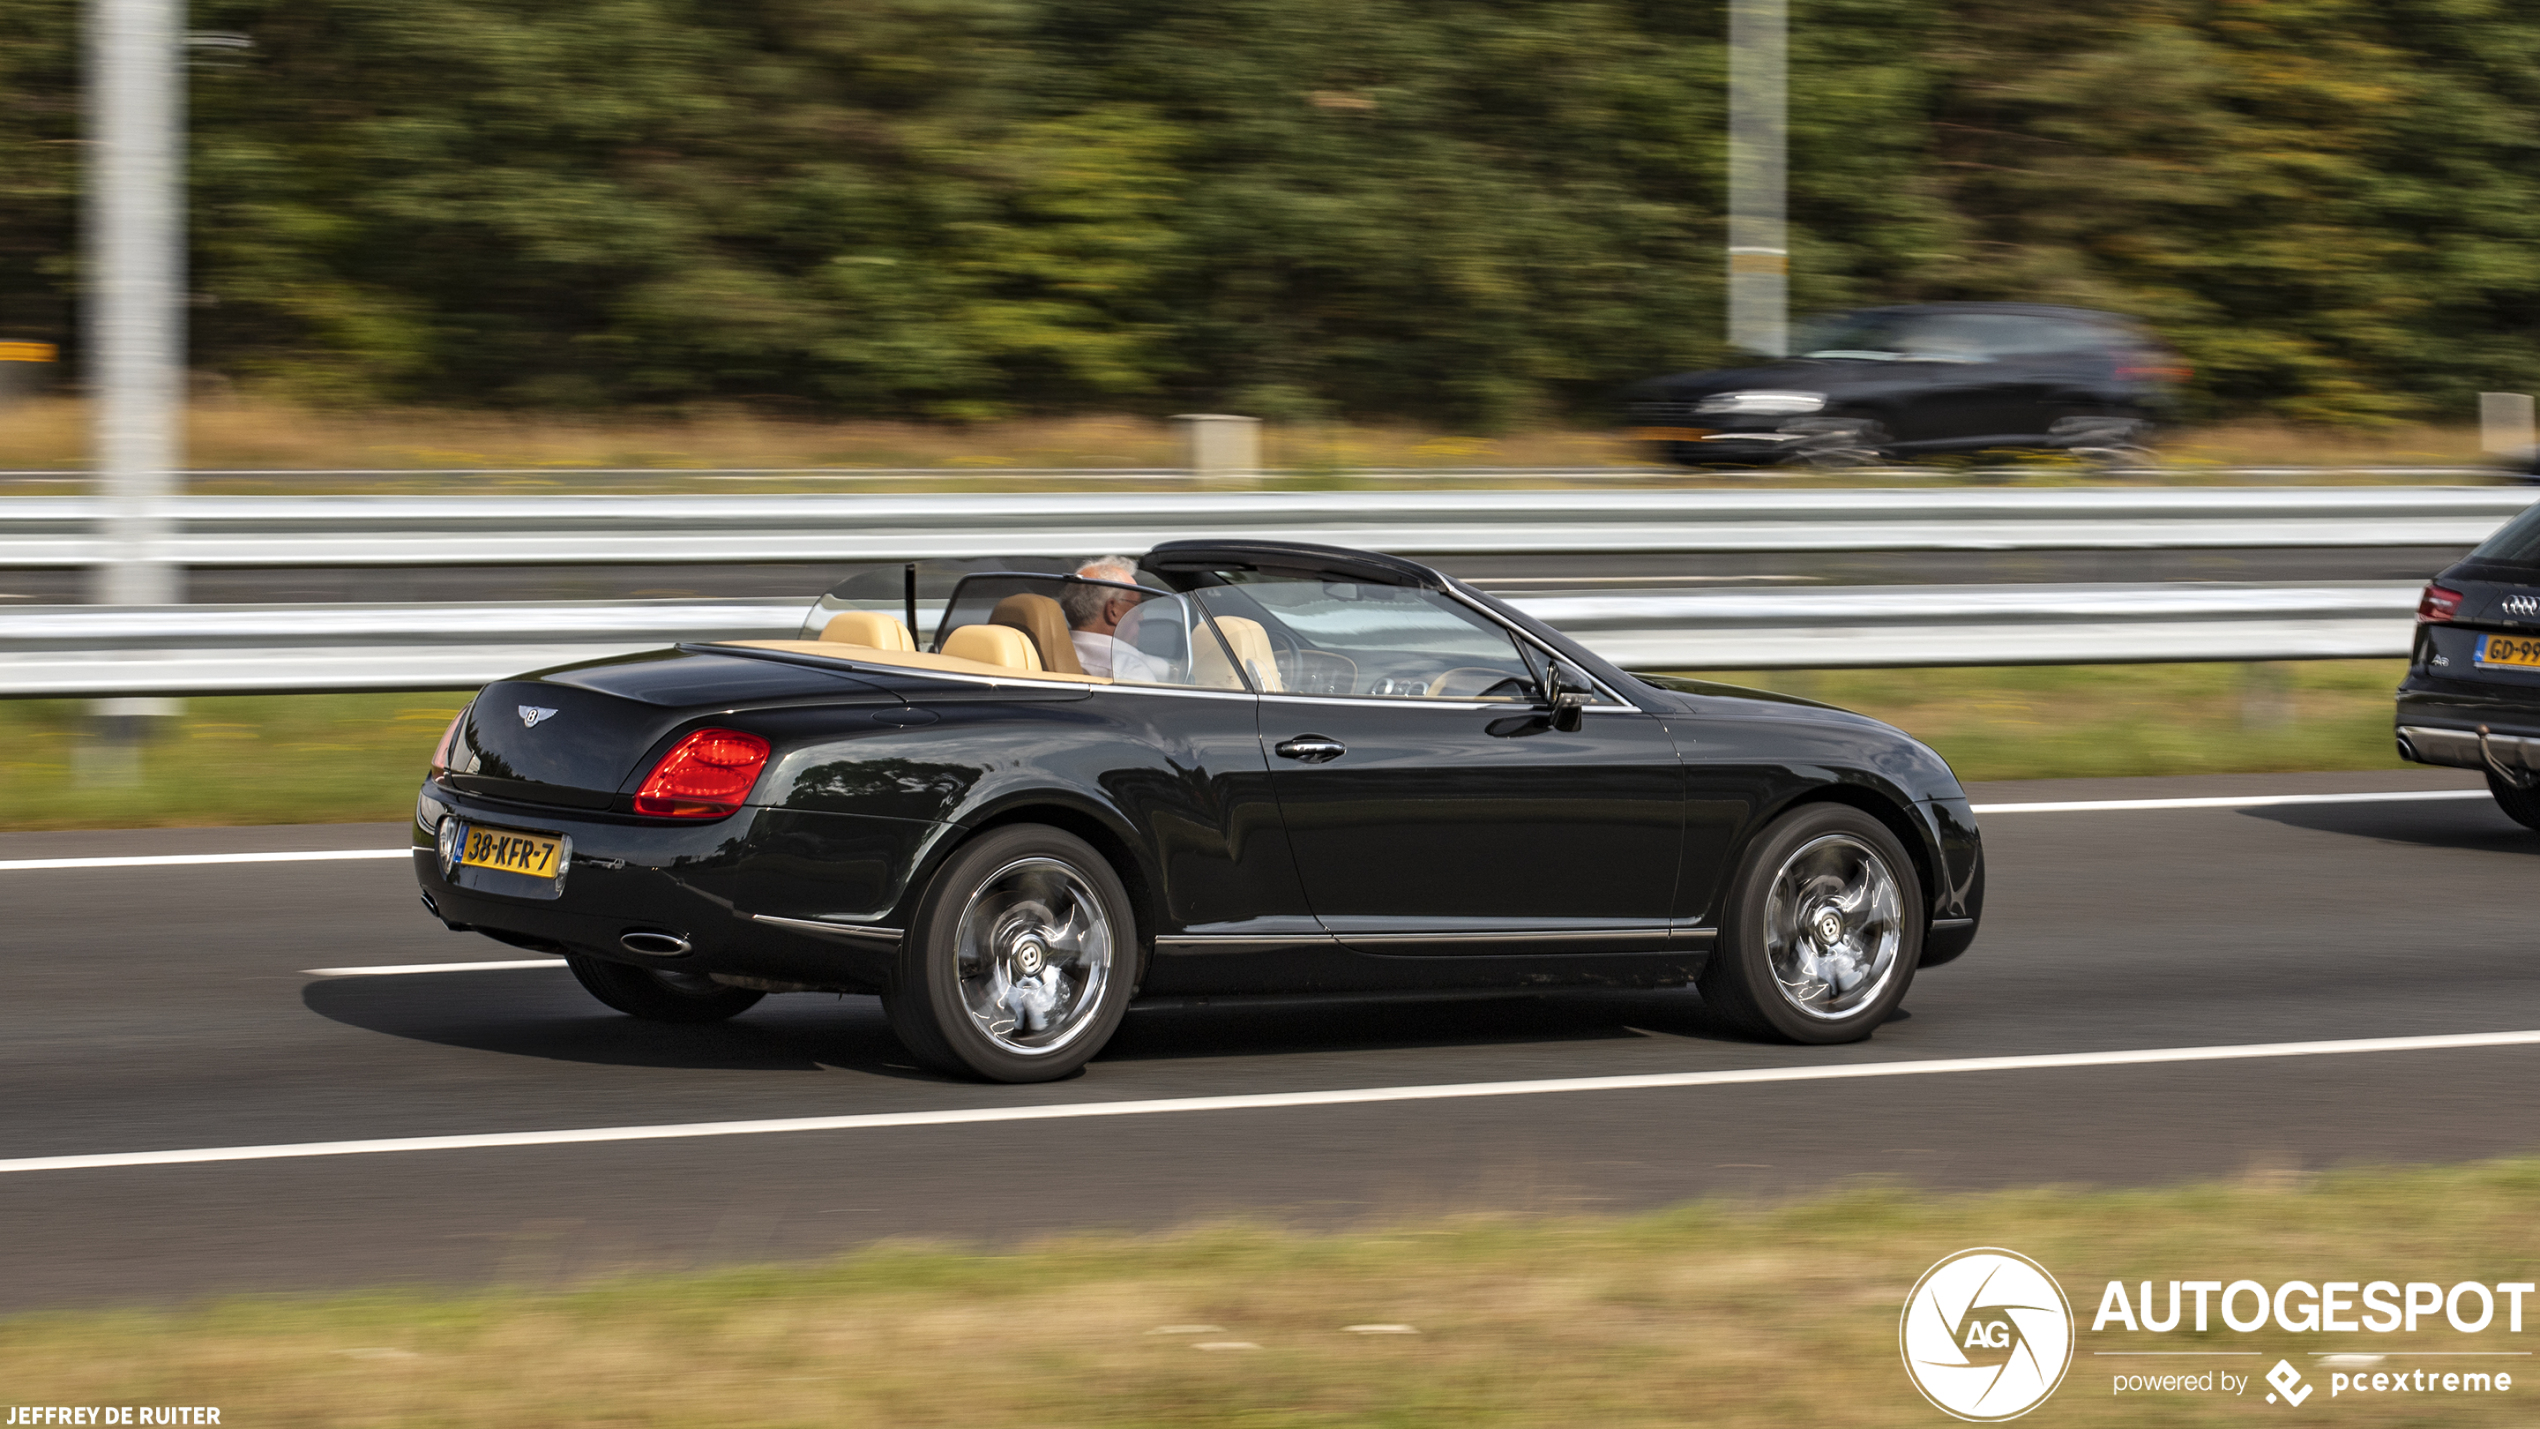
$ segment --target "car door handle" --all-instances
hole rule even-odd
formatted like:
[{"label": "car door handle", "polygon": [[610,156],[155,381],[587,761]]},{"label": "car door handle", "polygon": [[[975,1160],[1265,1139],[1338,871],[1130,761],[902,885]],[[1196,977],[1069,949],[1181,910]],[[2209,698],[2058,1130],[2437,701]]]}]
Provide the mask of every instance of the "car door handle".
[{"label": "car door handle", "polygon": [[1324,763],[1338,758],[1346,752],[1346,746],[1338,740],[1318,735],[1303,735],[1283,741],[1274,747],[1274,752],[1280,756],[1310,764]]}]

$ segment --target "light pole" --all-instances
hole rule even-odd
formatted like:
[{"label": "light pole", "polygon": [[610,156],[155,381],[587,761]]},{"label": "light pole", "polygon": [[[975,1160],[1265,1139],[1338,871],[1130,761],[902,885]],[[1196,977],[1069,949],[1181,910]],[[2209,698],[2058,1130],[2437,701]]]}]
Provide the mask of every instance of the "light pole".
[{"label": "light pole", "polygon": [[1787,0],[1732,0],[1730,20],[1729,103],[1728,339],[1732,345],[1777,357],[1788,352],[1787,303],[1788,252],[1786,230]]},{"label": "light pole", "polygon": [[178,454],[183,352],[183,205],[179,142],[183,92],[181,0],[89,0],[87,47],[90,124],[86,192],[88,374],[94,414],[94,483],[101,510],[102,561],[92,569],[91,600],[116,604],[166,604],[181,600],[180,571],[166,559],[167,516]]}]

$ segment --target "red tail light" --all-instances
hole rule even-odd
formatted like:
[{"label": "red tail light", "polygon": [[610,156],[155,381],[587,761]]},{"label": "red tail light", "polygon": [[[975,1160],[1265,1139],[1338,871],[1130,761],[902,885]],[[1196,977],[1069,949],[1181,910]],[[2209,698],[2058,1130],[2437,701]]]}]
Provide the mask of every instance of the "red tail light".
[{"label": "red tail light", "polygon": [[2460,593],[2429,582],[2423,593],[2415,616],[2418,623],[2450,623],[2455,619],[2464,596]]},{"label": "red tail light", "polygon": [[722,818],[739,809],[769,757],[770,744],[760,736],[727,729],[701,729],[688,735],[662,757],[633,798],[637,813],[678,818]]},{"label": "red tail light", "polygon": [[454,717],[434,750],[428,772],[435,776],[445,773],[450,766],[462,726],[467,716],[465,707]]}]

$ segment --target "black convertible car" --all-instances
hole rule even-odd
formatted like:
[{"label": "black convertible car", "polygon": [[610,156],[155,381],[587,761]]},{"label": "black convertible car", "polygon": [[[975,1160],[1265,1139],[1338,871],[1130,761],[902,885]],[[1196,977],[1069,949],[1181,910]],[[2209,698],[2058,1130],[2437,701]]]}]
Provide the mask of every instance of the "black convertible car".
[{"label": "black convertible car", "polygon": [[825,596],[799,639],[700,644],[561,667],[486,687],[445,734],[416,806],[416,867],[427,907],[450,926],[561,956],[601,1001],[639,1017],[686,1023],[731,1017],[773,991],[878,993],[908,1050],[935,1068],[1018,1082],[1066,1075],[1105,1044],[1134,997],[1699,984],[1707,1005],[1753,1033],[1822,1044],[1866,1037],[1898,1004],[1917,969],[1954,959],[1973,942],[1984,888],[1980,841],[1967,798],[1940,757],[1893,727],[1806,701],[1619,670],[1542,624],[1439,572],[1385,555],[1292,543],[1180,541],[1108,569],[1037,556],[871,569]]}]

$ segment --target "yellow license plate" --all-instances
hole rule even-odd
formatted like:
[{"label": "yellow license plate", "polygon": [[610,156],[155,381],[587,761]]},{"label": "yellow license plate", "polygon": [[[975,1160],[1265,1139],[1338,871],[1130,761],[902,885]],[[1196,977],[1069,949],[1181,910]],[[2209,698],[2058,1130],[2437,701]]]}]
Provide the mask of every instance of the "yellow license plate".
[{"label": "yellow license plate", "polygon": [[550,878],[558,874],[562,840],[557,837],[470,825],[465,831],[459,861],[465,865]]},{"label": "yellow license plate", "polygon": [[2540,668],[2540,638],[2492,635],[2482,636],[2476,658],[2477,665]]},{"label": "yellow license plate", "polygon": [[1632,429],[1629,434],[1633,440],[1656,442],[1681,442],[1698,441],[1712,434],[1710,429],[1682,427],[1641,427]]}]

